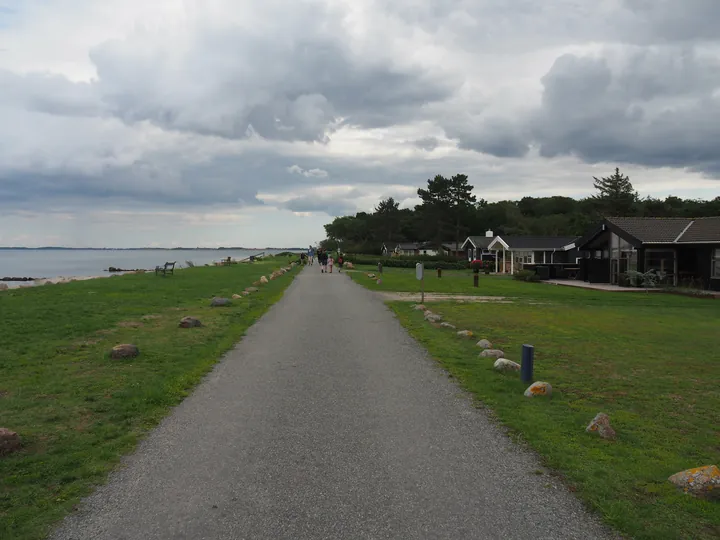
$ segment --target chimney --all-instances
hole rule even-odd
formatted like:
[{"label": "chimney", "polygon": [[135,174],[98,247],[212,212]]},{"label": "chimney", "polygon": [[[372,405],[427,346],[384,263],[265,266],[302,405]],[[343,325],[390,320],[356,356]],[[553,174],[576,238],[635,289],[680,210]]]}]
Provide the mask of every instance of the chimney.
[{"label": "chimney", "polygon": [[492,230],[487,230],[485,236],[489,238],[493,237],[494,235]]}]

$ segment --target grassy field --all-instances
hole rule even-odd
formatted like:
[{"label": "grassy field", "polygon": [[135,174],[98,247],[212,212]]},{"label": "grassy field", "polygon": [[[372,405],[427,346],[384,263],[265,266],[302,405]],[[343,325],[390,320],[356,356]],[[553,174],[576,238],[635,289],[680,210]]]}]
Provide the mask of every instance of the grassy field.
[{"label": "grassy field", "polygon": [[[652,293],[613,293],[514,281],[505,277],[480,276],[480,287],[474,290],[470,272],[444,272],[443,278],[427,277],[427,291],[507,296],[514,300],[510,304],[434,302],[428,306],[461,329],[473,330],[476,338],[458,339],[454,331],[429,325],[407,302],[391,302],[391,307],[405,326],[455,378],[515,434],[536,449],[550,468],[562,474],[573,490],[619,531],[638,539],[705,539],[720,537],[720,503],[696,500],[679,492],[666,480],[670,474],[696,466],[720,463],[720,301]],[[475,341],[486,337],[509,358],[519,362],[523,343],[535,345],[535,379],[551,382],[554,393],[551,400],[523,398],[525,386],[516,375],[495,374],[492,359],[479,358]],[[386,269],[380,286],[360,272],[352,277],[372,289],[405,291],[418,289],[412,270]],[[607,412],[618,435],[617,441],[605,441],[583,430],[597,412]]]},{"label": "grassy field", "polygon": [[[231,307],[209,308],[212,296],[232,296],[285,263],[284,258],[247,265],[186,269],[166,278],[144,274],[0,292],[0,426],[19,432],[24,441],[23,451],[0,459],[0,539],[42,539],[50,526],[68,512],[117,464],[121,456],[132,450],[140,438],[177,404],[214,364],[281,295],[292,280],[293,272],[261,286],[260,292],[233,302]],[[141,356],[132,360],[110,360],[107,353],[114,344],[131,342],[139,346]],[[205,326],[192,329],[177,328],[181,316],[196,315]]]}]

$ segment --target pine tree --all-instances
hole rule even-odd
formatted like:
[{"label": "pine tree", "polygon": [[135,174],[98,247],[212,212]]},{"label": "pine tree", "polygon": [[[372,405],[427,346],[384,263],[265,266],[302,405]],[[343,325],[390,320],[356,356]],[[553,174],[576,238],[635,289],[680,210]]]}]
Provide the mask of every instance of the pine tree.
[{"label": "pine tree", "polygon": [[628,216],[636,214],[636,205],[638,201],[638,195],[631,183],[629,177],[620,173],[619,168],[616,168],[614,174],[608,177],[597,178],[593,177],[595,189],[599,192],[593,197],[599,204],[599,208],[602,213],[607,216]]}]

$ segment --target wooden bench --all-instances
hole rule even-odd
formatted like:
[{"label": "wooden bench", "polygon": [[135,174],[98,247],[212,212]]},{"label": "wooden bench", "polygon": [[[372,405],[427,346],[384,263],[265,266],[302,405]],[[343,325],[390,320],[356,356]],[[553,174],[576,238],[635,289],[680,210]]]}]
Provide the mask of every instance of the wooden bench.
[{"label": "wooden bench", "polygon": [[172,262],[167,262],[162,266],[156,266],[155,271],[155,275],[161,274],[165,276],[169,274],[174,274],[174,269],[176,261]]}]

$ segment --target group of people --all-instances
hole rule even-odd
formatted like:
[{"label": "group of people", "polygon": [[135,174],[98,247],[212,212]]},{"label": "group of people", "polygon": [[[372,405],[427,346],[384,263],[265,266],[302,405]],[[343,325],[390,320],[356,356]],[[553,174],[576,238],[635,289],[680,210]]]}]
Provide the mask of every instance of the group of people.
[{"label": "group of people", "polygon": [[[326,250],[321,248],[317,250],[317,254],[312,248],[308,252],[308,258],[311,265],[313,265],[316,256],[322,273],[332,273],[334,263],[336,262],[333,256]],[[343,263],[343,258],[341,254],[338,254],[337,263],[339,271],[341,271]]]}]

